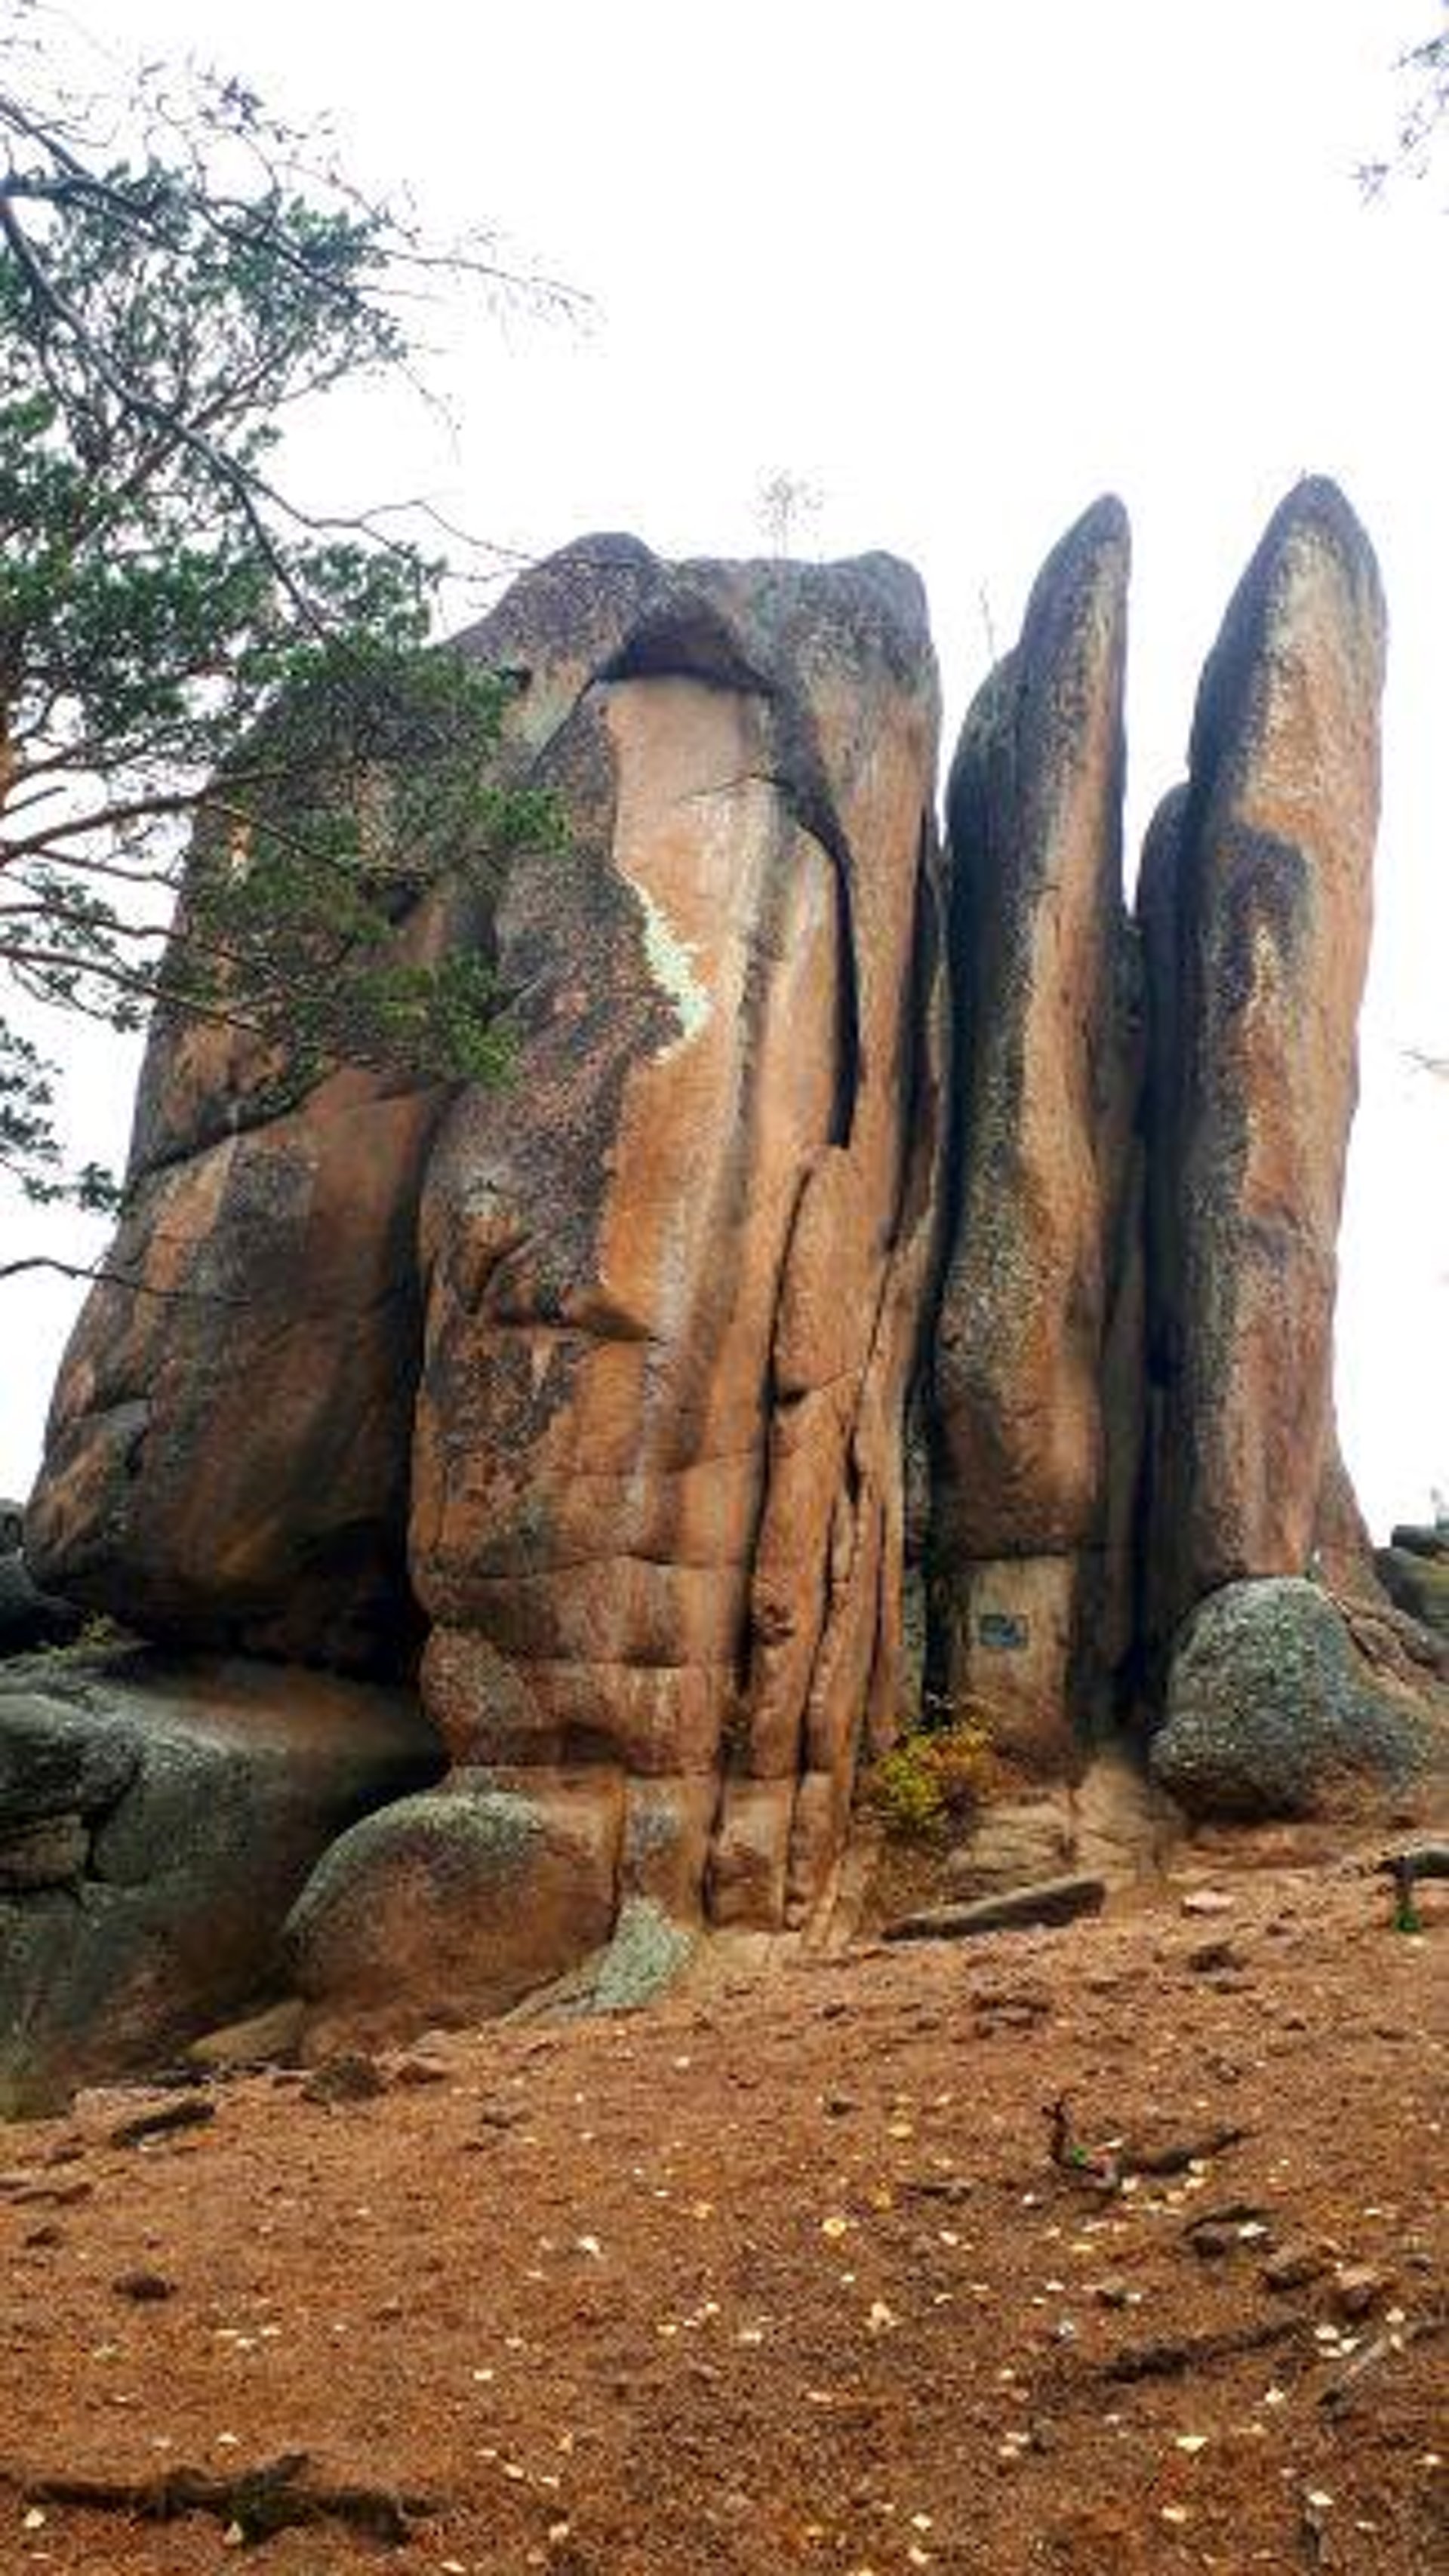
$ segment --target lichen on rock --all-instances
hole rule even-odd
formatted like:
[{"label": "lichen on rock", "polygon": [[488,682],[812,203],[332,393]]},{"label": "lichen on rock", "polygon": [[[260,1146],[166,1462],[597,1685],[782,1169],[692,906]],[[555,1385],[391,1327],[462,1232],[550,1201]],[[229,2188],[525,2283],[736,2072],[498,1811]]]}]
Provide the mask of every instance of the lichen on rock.
[{"label": "lichen on rock", "polygon": [[1363,1661],[1332,1598],[1317,1585],[1301,1579],[1273,1578],[1227,1585],[1202,1602],[1188,1622],[1173,1658],[1164,1721],[1151,1746],[1155,1781],[1191,1816],[1260,1818],[1297,1817],[1351,1809],[1373,1795],[1449,1783],[1449,1713],[1434,1714],[1420,1698],[1386,1680]]}]

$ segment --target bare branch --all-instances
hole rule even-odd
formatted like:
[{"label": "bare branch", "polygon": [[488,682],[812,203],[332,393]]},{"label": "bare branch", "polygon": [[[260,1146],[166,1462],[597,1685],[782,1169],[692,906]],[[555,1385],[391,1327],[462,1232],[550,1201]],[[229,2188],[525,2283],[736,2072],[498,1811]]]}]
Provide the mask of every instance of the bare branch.
[{"label": "bare branch", "polygon": [[87,1265],[69,1262],[52,1255],[32,1255],[0,1264],[0,1284],[27,1273],[47,1271],[71,1280],[112,1285],[165,1302],[205,1302],[239,1307],[249,1301],[217,1291],[195,1288],[174,1289],[158,1286],[135,1274],[124,1272],[104,1263]]}]

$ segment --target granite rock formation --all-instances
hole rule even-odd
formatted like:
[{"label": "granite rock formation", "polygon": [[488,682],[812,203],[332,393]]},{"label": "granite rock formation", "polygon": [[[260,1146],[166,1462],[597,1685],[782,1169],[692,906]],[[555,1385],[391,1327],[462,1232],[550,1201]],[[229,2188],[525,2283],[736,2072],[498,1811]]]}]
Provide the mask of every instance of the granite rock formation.
[{"label": "granite rock formation", "polygon": [[45,1471],[27,1519],[27,1556],[45,1583],[168,1642],[240,1649],[359,1670],[404,1663],[413,1621],[406,1580],[407,1460],[420,1314],[413,1246],[424,1157],[441,1099],[358,1072],[339,1073],[297,1108],[269,1117],[249,1095],[242,1042],[161,1026],[151,1042],[130,1166],[127,1209],[109,1265],[141,1289],[105,1282],[90,1297],[56,1385]]},{"label": "granite rock formation", "polygon": [[1304,1574],[1313,1558],[1325,1482],[1336,1475],[1331,1368],[1337,1237],[1348,1135],[1356,1093],[1356,1022],[1367,958],[1379,775],[1378,707],[1384,656],[1384,607],[1372,552],[1340,493],[1324,482],[1304,481],[1281,504],[1232,602],[1198,694],[1188,783],[1154,830],[1147,934],[1151,1204],[1148,1264],[1150,1369],[1157,1395],[1145,1564],[1151,1639],[1165,1642],[1200,1597],[1242,1577]]},{"label": "granite rock formation", "polygon": [[[147,1058],[118,1267],[156,1293],[99,1285],[63,1366],[28,1548],[46,1584],[161,1641],[199,1704],[240,1690],[260,1732],[297,1694],[283,1659],[406,1684],[432,1758],[404,1787],[380,1782],[305,1885],[275,1871],[253,1907],[255,1958],[288,1962],[317,2048],[346,2031],[502,2009],[560,1977],[597,1996],[645,1993],[705,1928],[819,1932],[831,1915],[861,1770],[918,1710],[986,1713],[1014,1801],[957,1874],[1002,1886],[1065,1834],[1125,1870],[1175,1813],[1122,1753],[1167,1711],[1156,1774],[1191,1810],[1298,1811],[1345,1773],[1382,1784],[1435,1773],[1446,1721],[1431,1678],[1442,1655],[1382,1594],[1331,1424],[1334,1257],[1367,931],[1384,619],[1371,551],[1340,494],[1310,481],[1284,502],[1234,600],[1201,687],[1188,780],[1157,817],[1129,921],[1120,882],[1128,527],[1115,501],[1089,510],[1043,568],[1020,637],[967,716],[951,777],[946,850],[935,843],[936,679],[919,583],[888,556],[834,566],[664,564],[631,538],[590,538],[529,572],[459,647],[513,676],[503,767],[554,798],[563,840],[515,855],[494,902],[440,887],[397,930],[407,954],[474,942],[497,964],[516,1070],[502,1089],[424,1087],[347,1073],[289,1100],[245,1038],[159,1024]],[[1291,1629],[1334,1722],[1313,1732],[1260,1644]],[[91,1831],[80,1809],[34,1816],[31,1899]],[[166,1687],[140,1680],[127,1741],[168,1732]],[[71,2027],[106,2009],[79,1971]]]},{"label": "granite rock formation", "polygon": [[[548,1817],[512,1909],[552,1906],[564,1953],[594,1947],[621,1905],[770,1929],[827,1902],[861,1761],[895,1731],[901,1698],[902,1410],[916,1360],[931,1253],[944,1019],[935,831],[936,679],[919,583],[888,557],[837,567],[663,565],[630,539],[596,539],[528,574],[464,646],[514,678],[504,763],[556,800],[564,841],[515,858],[493,917],[470,928],[497,959],[518,1072],[506,1087],[441,1094],[344,1074],[278,1111],[273,1071],[241,1037],[158,1026],[141,1086],[128,1213],[112,1267],[145,1284],[96,1290],[64,1364],[28,1536],[33,1562],[73,1595],[180,1649],[216,1646],[386,1672],[421,1651],[420,1693],[457,1773]],[[328,1920],[372,1852],[382,1910],[400,1863],[385,1835],[319,1885],[304,1917],[308,1960],[339,1955]],[[467,1926],[479,1890],[455,1870],[443,1890]],[[575,1855],[573,1915],[556,1900],[557,1854]],[[596,1854],[600,1903],[584,1903],[582,1851]]]},{"label": "granite rock formation", "polygon": [[[935,1328],[931,1396],[938,1470],[933,1505],[934,1611],[945,1626],[938,1673],[945,1696],[985,1711],[997,1741],[1028,1767],[1059,1774],[1073,1759],[1071,1711],[1083,1614],[1090,1598],[1103,1614],[1109,1480],[1104,1398],[1108,1324],[1122,1267],[1135,1077],[1121,849],[1129,534],[1121,504],[1103,501],[1058,546],[1035,585],[1018,646],[992,674],[966,718],[951,774],[947,810],[952,871],[950,941],[956,1042],[947,1262]],[[1120,1594],[1126,1571],[1118,1548],[1112,1574]]]}]

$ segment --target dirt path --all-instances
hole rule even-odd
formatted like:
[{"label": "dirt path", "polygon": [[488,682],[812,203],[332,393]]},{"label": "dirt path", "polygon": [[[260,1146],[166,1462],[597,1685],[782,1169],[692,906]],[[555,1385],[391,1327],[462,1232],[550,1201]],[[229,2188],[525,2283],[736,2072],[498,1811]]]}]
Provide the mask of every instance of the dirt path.
[{"label": "dirt path", "polygon": [[[145,2523],[118,2507],[40,2500],[46,2477],[85,2474],[119,2490],[185,2468],[222,2481],[290,2452],[309,2455],[301,2480],[434,2499],[400,2546],[335,2516],[266,2539],[255,2561],[272,2576],[383,2566],[484,2576],[775,2576],[778,2570],[1172,2576],[1179,2568],[1424,2576],[1449,2567],[1445,2185],[1449,1890],[1429,1891],[1422,1939],[1390,1932],[1383,1886],[1344,1866],[1237,1876],[1221,1915],[1184,1916],[1178,1888],[1151,1909],[1058,1931],[851,1956],[636,2018],[450,2035],[389,2061],[385,2092],[328,2107],[291,2076],[254,2076],[216,2089],[213,2119],[141,2147],[106,2143],[118,2122],[161,2096],[89,2095],[72,2119],[4,2133],[0,2198],[7,2303],[0,2329],[0,2569],[193,2574],[244,2558],[234,2507]],[[1089,2145],[1124,2136],[1131,2156],[1244,2132],[1194,2168],[1105,2191],[1052,2165],[1042,2106],[1065,2088]]]}]

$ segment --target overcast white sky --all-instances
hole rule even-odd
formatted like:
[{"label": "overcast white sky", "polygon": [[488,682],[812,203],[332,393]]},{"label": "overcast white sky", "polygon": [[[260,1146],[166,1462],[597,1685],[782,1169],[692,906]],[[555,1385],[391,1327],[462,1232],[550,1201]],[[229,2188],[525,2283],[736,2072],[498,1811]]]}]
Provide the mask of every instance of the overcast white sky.
[{"label": "overcast white sky", "polygon": [[[587,330],[436,316],[434,378],[458,417],[452,443],[423,412],[361,401],[317,424],[304,465],[330,493],[362,502],[425,489],[474,530],[535,553],[590,527],[631,527],[662,552],[761,550],[760,484],[783,467],[819,490],[808,551],[898,550],[927,578],[954,725],[989,655],[1012,637],[1033,572],[1061,530],[1100,489],[1121,491],[1136,530],[1130,803],[1134,833],[1180,767],[1197,671],[1233,584],[1275,502],[1304,469],[1336,475],[1368,524],[1383,561],[1393,625],[1378,926],[1344,1248],[1339,1377],[1345,1446],[1374,1526],[1424,1511],[1449,1474],[1449,1088],[1413,1069],[1407,1049],[1448,1055],[1449,577],[1443,312],[1449,275],[1449,173],[1366,210],[1351,175],[1392,130],[1394,52],[1442,23],[1434,0],[1221,0],[1209,11],[1136,0],[855,7],[839,0],[736,0],[712,10],[668,0],[483,0],[376,11],[296,0],[97,0],[88,22],[111,46],[192,51],[246,75],[289,114],[329,113],[357,177],[408,184],[437,229],[482,219],[597,302]],[[0,1488],[24,1491],[73,1298],[51,1280],[0,1289]],[[72,1049],[74,1130],[87,1153],[121,1150],[131,1081],[116,1047]],[[75,1226],[0,1207],[6,1250],[71,1248]]]}]

